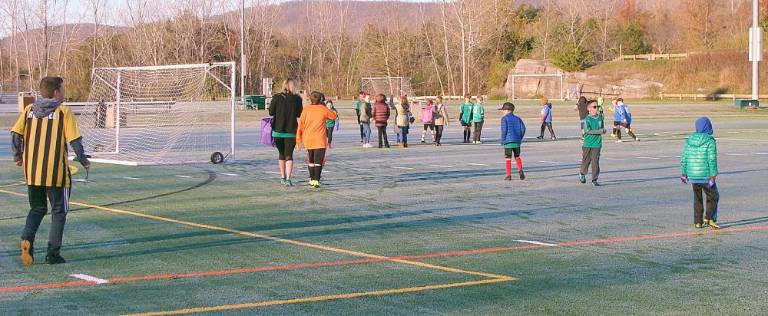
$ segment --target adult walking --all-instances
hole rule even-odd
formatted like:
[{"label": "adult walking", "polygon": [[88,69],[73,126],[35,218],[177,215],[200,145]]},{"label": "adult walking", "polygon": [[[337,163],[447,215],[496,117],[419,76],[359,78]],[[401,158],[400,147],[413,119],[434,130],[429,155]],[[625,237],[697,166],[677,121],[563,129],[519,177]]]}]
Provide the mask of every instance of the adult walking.
[{"label": "adult walking", "polygon": [[296,144],[296,135],[298,127],[298,119],[301,115],[302,111],[302,100],[301,96],[295,93],[297,87],[295,82],[292,78],[288,78],[283,82],[282,91],[272,97],[269,108],[269,113],[273,118],[273,129],[272,136],[275,140],[275,143],[278,150],[278,164],[281,177],[281,184],[288,186],[292,186],[291,178],[293,167],[293,155]]},{"label": "adult walking", "polygon": [[383,94],[378,94],[375,99],[375,103],[373,106],[373,112],[372,110],[373,119],[378,131],[378,148],[387,147],[385,148],[390,148],[387,136],[386,128],[391,114],[389,105],[387,103],[387,97]]},{"label": "adult walking", "polygon": [[435,128],[435,146],[441,146],[441,142],[444,130],[444,128],[448,126],[450,121],[449,116],[448,118],[447,108],[443,102],[443,98],[439,95],[437,98],[437,103],[433,111],[433,116]]}]

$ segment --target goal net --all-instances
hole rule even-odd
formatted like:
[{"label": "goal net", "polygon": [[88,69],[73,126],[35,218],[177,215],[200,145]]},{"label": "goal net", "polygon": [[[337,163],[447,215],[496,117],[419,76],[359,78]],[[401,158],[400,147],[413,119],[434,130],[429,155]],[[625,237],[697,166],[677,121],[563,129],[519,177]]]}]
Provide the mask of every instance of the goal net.
[{"label": "goal net", "polygon": [[86,152],[93,157],[92,161],[131,165],[193,163],[211,161],[215,153],[222,153],[217,157],[234,158],[235,81],[234,62],[221,63],[159,66],[149,67],[93,68],[91,89],[88,101],[81,112],[79,120]]},{"label": "goal net", "polygon": [[561,100],[565,99],[565,76],[562,74],[510,74],[506,86],[507,94],[510,99],[537,99],[541,97],[546,97],[552,100]]},{"label": "goal net", "polygon": [[406,95],[411,96],[415,96],[412,87],[410,77],[365,77],[361,79],[361,91],[367,92],[368,94],[375,95],[380,93],[388,96],[401,96]]}]

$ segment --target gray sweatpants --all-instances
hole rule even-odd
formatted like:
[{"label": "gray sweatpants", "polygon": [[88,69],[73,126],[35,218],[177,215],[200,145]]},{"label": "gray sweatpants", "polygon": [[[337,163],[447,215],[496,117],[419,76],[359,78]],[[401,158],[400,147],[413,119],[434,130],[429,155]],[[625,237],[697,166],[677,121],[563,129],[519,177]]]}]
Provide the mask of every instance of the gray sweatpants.
[{"label": "gray sweatpants", "polygon": [[44,217],[48,211],[48,201],[51,205],[52,222],[49,234],[48,254],[58,254],[62,246],[63,232],[64,227],[68,210],[69,188],[57,187],[33,186],[28,186],[28,193],[29,203],[31,208],[26,220],[26,224],[21,236],[21,240],[27,240],[34,243],[36,233]]},{"label": "gray sweatpants", "polygon": [[591,164],[592,167],[592,181],[597,181],[600,171],[599,160],[600,156],[601,148],[592,148],[582,147],[583,154],[582,155],[582,159],[580,173],[586,175]]}]

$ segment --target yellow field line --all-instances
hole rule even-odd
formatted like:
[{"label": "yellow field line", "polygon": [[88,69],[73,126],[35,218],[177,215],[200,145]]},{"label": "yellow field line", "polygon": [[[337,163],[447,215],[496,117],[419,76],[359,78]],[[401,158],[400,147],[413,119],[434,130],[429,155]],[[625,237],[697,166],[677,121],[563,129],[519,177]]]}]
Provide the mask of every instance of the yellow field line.
[{"label": "yellow field line", "polygon": [[12,187],[22,185],[20,184],[24,184],[24,182],[17,182],[17,183],[2,185],[0,185],[0,188]]},{"label": "yellow field line", "polygon": [[[78,202],[71,201],[70,204],[83,207],[92,208],[114,213],[150,219],[160,221],[216,231],[226,232],[237,235],[257,238],[309,248],[344,254],[357,257],[384,259],[389,257],[372,254],[311,243],[300,241],[287,239],[233,229],[217,226],[197,223],[153,215],[101,206]],[[480,272],[466,270],[448,267],[421,262],[401,259],[392,259],[388,261],[448,272],[480,276],[493,279],[509,279],[509,276]],[[0,193],[4,193],[17,196],[26,197],[24,194],[4,190],[0,190]]]},{"label": "yellow field line", "polygon": [[176,315],[180,314],[203,313],[228,310],[252,308],[292,304],[317,302],[366,297],[400,294],[452,288],[472,286],[511,281],[513,278],[499,278],[465,282],[422,286],[362,292],[356,292],[344,294],[327,295],[310,297],[279,300],[275,300],[238,304],[223,305],[174,310],[132,314],[127,315],[134,316]]}]

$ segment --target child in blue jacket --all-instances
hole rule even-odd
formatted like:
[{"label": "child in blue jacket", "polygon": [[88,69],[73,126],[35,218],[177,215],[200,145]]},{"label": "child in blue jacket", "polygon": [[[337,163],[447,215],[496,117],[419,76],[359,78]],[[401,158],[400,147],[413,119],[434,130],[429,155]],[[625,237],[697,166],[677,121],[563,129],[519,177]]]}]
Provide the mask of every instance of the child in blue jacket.
[{"label": "child in blue jacket", "polygon": [[523,163],[520,157],[520,148],[526,129],[523,120],[519,117],[513,114],[515,108],[514,104],[507,102],[498,110],[501,110],[503,116],[501,119],[501,143],[504,148],[505,153],[506,181],[511,181],[511,165],[512,157],[514,157],[519,174],[520,180],[525,180],[525,175],[523,169]]}]

